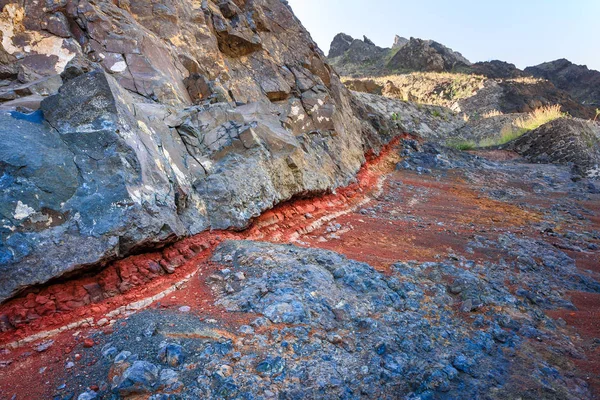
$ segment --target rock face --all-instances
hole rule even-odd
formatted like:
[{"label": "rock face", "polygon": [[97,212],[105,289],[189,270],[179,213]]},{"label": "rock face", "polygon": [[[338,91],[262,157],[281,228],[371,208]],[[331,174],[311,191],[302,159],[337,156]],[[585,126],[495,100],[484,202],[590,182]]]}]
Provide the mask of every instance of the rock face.
[{"label": "rock face", "polygon": [[382,48],[375,45],[372,41],[365,37],[363,40],[355,39],[348,35],[342,33],[335,36],[331,44],[328,59],[337,72],[344,76],[365,76],[381,74],[385,66],[386,59],[390,56],[392,50],[388,48]]},{"label": "rock face", "polygon": [[458,73],[454,74],[426,73],[413,73],[381,77],[357,79],[345,79],[344,82],[351,90],[380,95],[394,99],[444,106],[476,118],[490,112],[513,113],[526,113],[545,106],[560,105],[563,112],[578,118],[592,119],[595,115],[594,109],[583,105],[574,100],[568,93],[555,87],[551,82],[543,80],[530,78],[512,79],[488,79],[483,76]]},{"label": "rock face", "polygon": [[[364,161],[364,152],[377,149],[390,137],[378,133],[373,127],[355,117],[372,111],[356,109],[364,106],[353,100],[286,4],[276,0],[240,1],[66,1],[42,3],[28,0],[4,5],[0,19],[3,35],[0,60],[2,75],[14,87],[42,81],[49,89],[27,104],[38,112],[24,115],[22,107],[3,104],[10,112],[0,112],[0,197],[0,302],[23,289],[75,271],[96,267],[113,259],[208,229],[241,229],[263,211],[296,195],[327,191],[349,182]],[[18,99],[29,99],[31,90]],[[50,78],[59,83],[49,87]]]},{"label": "rock face", "polygon": [[394,43],[393,44],[392,49],[398,49],[409,43],[409,40],[403,37],[396,35],[394,39]]},{"label": "rock face", "polygon": [[328,56],[328,58],[333,58],[338,57],[342,55],[349,50],[354,40],[351,36],[343,33],[339,33],[339,34],[335,36],[331,44]]},{"label": "rock face", "polygon": [[446,107],[417,104],[398,100],[368,93],[356,92],[355,95],[357,99],[365,104],[368,104],[381,114],[388,117],[399,127],[401,131],[412,134],[429,141],[434,141],[440,143],[452,142],[462,140],[476,140],[480,139],[468,126],[464,119]]},{"label": "rock face", "polygon": [[507,148],[516,152],[535,163],[552,163],[563,164],[572,163],[582,174],[592,178],[600,178],[600,125],[583,120],[562,118],[553,121],[525,134],[514,141],[506,145]]},{"label": "rock face", "polygon": [[383,75],[400,71],[432,71],[439,72],[468,67],[471,63],[459,53],[454,51],[439,43],[429,40],[411,38],[410,40],[396,35],[392,48],[382,48],[377,46],[365,36],[363,40],[354,39],[346,34],[337,34],[332,42],[328,58],[331,63],[340,74],[344,76],[361,77]]},{"label": "rock face", "polygon": [[459,53],[439,43],[434,41],[411,38],[409,42],[400,48],[387,64],[386,69],[393,71],[430,71],[435,72],[452,71],[457,68],[470,66],[472,64]]},{"label": "rock face", "polygon": [[471,73],[485,76],[492,79],[507,79],[518,78],[526,75],[514,65],[503,61],[493,60],[492,61],[478,62],[471,65],[470,69]]},{"label": "rock face", "polygon": [[583,66],[577,65],[565,59],[562,59],[545,63],[536,66],[525,68],[525,73],[541,78],[546,79],[550,81],[559,88],[568,92],[576,99],[585,105],[600,106],[600,72],[588,69],[587,66]]}]

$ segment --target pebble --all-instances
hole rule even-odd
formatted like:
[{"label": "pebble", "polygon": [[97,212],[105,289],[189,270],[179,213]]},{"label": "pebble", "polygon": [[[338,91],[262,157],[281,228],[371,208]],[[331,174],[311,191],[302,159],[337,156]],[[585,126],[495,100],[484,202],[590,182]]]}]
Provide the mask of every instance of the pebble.
[{"label": "pebble", "polygon": [[77,400],[91,400],[96,399],[98,395],[97,394],[96,392],[90,390],[80,394],[77,398]]},{"label": "pebble", "polygon": [[50,348],[54,343],[54,341],[52,340],[47,340],[49,341],[45,341],[35,347],[35,350],[38,352],[44,352]]},{"label": "pebble", "polygon": [[159,359],[162,363],[170,365],[172,367],[177,367],[183,363],[185,358],[183,352],[183,347],[177,344],[168,344],[162,348],[159,352]]},{"label": "pebble", "polygon": [[122,351],[116,356],[114,360],[114,364],[118,364],[122,363],[128,359],[132,354],[131,352],[127,351]]},{"label": "pebble", "polygon": [[233,373],[233,369],[231,366],[227,365],[223,365],[219,366],[216,372],[218,375],[224,378],[231,376]]},{"label": "pebble", "polygon": [[237,280],[241,281],[246,279],[246,277],[244,273],[242,272],[238,272],[234,275]]},{"label": "pebble", "polygon": [[97,321],[97,326],[101,327],[107,325],[109,323],[108,319],[104,318],[101,319]]},{"label": "pebble", "polygon": [[187,313],[191,311],[191,307],[189,306],[180,306],[178,310],[183,313]]}]

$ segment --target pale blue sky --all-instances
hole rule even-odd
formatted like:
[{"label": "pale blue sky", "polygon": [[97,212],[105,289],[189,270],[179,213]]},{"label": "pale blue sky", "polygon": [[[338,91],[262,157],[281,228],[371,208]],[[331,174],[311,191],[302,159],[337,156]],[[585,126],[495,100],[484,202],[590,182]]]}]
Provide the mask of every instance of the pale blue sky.
[{"label": "pale blue sky", "polygon": [[600,0],[367,0],[288,0],[297,15],[322,50],[327,54],[332,37],[340,31],[359,39],[364,34],[383,48],[391,46],[395,34],[402,36],[436,40],[460,52],[472,62],[498,59],[513,63],[521,68],[560,58],[566,58],[578,64],[583,64],[600,71]]}]

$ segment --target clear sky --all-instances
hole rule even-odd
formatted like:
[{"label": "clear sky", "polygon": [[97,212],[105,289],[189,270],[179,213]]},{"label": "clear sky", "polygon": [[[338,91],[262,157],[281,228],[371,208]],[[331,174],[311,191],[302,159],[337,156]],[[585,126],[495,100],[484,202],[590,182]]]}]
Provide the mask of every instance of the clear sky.
[{"label": "clear sky", "polygon": [[577,64],[583,64],[600,71],[600,0],[346,0],[288,0],[297,15],[322,50],[327,54],[332,38],[341,31],[357,38],[362,38],[363,33],[381,47],[390,47],[395,34],[408,38],[413,37],[435,40],[461,53],[472,62],[496,59],[511,62],[522,68],[561,58],[566,58]]}]

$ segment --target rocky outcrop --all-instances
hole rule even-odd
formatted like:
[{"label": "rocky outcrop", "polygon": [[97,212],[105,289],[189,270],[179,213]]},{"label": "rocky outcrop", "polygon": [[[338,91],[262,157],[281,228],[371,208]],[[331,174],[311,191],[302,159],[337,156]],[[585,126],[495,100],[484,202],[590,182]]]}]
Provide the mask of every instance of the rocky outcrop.
[{"label": "rocky outcrop", "polygon": [[409,43],[409,40],[403,37],[401,37],[398,35],[396,35],[394,39],[394,42],[392,46],[392,49],[399,49],[408,43]]},{"label": "rocky outcrop", "polygon": [[470,66],[472,64],[459,53],[435,41],[411,38],[409,42],[400,48],[386,65],[387,70],[394,71],[418,71],[435,72],[452,71],[458,68]]},{"label": "rocky outcrop", "polygon": [[523,156],[532,162],[539,163],[550,163],[563,164],[572,163],[579,172],[591,178],[600,178],[600,126],[592,122],[577,119],[561,118],[541,126],[537,129],[526,133],[522,136],[505,146],[505,148],[512,150]]},{"label": "rocky outcrop", "polygon": [[2,187],[0,206],[0,302],[29,286],[101,266],[110,261],[208,229],[242,229],[261,212],[295,196],[328,191],[349,183],[365,160],[365,152],[379,149],[393,128],[378,124],[379,131],[356,116],[376,114],[353,100],[286,4],[275,0],[241,1],[114,2],[62,1],[42,5],[37,0],[5,4],[0,22],[3,28],[3,71],[14,87],[52,80],[59,83],[41,94],[31,89],[16,100],[39,96],[27,109],[4,103],[6,111],[0,113],[0,183]]},{"label": "rocky outcrop", "polygon": [[493,60],[492,61],[480,62],[475,63],[470,66],[469,71],[474,74],[485,76],[492,79],[512,79],[524,76],[525,74],[514,65],[503,61]]},{"label": "rocky outcrop", "polygon": [[384,68],[386,60],[389,56],[392,50],[388,48],[382,48],[377,46],[365,36],[363,40],[355,39],[348,35],[342,33],[335,36],[331,44],[329,53],[328,60],[338,73],[344,76],[365,76],[382,74],[381,73]]},{"label": "rocky outcrop", "polygon": [[328,54],[328,58],[333,58],[338,57],[344,55],[345,52],[349,50],[354,40],[351,36],[343,33],[339,33],[339,34],[335,36],[330,46],[330,49]]},{"label": "rocky outcrop", "polygon": [[503,89],[502,107],[501,109],[504,113],[523,112],[530,112],[538,108],[545,106],[560,105],[563,111],[574,117],[588,119],[594,117],[594,109],[584,105],[575,100],[566,92],[557,88],[551,82],[542,80],[507,80],[500,83]]},{"label": "rocky outcrop", "polygon": [[545,63],[535,66],[526,68],[525,73],[551,81],[558,88],[568,92],[576,99],[583,104],[597,107],[600,106],[600,72],[588,69],[587,66],[576,65],[565,59],[560,59],[555,61]]},{"label": "rocky outcrop", "polygon": [[381,95],[394,99],[448,107],[455,111],[477,118],[489,113],[526,113],[531,112],[541,107],[560,105],[563,112],[567,113],[574,117],[589,119],[594,118],[596,112],[593,108],[584,106],[576,101],[566,92],[558,89],[549,81],[530,78],[506,79],[488,79],[483,76],[458,73],[453,74],[445,73],[422,73],[421,72],[381,77],[357,79],[344,79],[345,85],[352,90],[362,92]]},{"label": "rocky outcrop", "polygon": [[410,38],[410,40],[396,35],[392,48],[382,48],[377,46],[365,36],[363,40],[354,39],[346,34],[340,33],[332,41],[328,58],[340,75],[358,78],[383,75],[396,72],[421,71],[433,71],[438,72],[455,70],[460,68],[464,69],[472,64],[460,54],[435,41]]},{"label": "rocky outcrop", "polygon": [[364,104],[368,104],[380,114],[387,117],[404,132],[417,136],[425,140],[443,143],[449,143],[457,141],[481,139],[469,128],[467,123],[462,117],[446,107],[418,104],[398,100],[368,93],[356,92],[355,97]]}]

